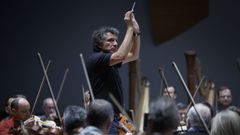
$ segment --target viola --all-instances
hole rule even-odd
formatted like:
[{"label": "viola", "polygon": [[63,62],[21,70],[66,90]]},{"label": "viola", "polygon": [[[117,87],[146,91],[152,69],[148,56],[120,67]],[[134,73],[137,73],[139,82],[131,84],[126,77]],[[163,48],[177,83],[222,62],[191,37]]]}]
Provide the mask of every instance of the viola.
[{"label": "viola", "polygon": [[131,123],[129,121],[126,116],[125,116],[121,114],[119,116],[119,124],[120,126],[118,130],[118,134],[121,135],[126,135],[126,133],[132,133],[132,135],[135,131],[135,126]]}]

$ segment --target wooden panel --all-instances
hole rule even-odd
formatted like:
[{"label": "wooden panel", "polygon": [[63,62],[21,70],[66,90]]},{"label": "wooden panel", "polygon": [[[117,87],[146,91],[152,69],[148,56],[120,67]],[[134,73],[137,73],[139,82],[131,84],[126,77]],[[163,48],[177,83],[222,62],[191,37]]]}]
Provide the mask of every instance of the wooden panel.
[{"label": "wooden panel", "polygon": [[189,29],[208,16],[208,8],[209,4],[208,0],[150,0],[150,21],[152,32],[153,38],[155,45],[158,45],[170,39],[171,39],[185,31]]}]

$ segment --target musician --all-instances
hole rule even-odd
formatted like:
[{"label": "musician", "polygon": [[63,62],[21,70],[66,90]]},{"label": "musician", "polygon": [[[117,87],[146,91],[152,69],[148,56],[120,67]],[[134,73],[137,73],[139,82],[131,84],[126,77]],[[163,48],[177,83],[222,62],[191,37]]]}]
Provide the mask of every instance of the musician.
[{"label": "musician", "polygon": [[64,111],[63,116],[63,127],[65,135],[71,135],[75,134],[80,133],[82,129],[86,126],[86,112],[83,108],[79,106],[71,105],[72,106],[68,106]]},{"label": "musician", "polygon": [[1,116],[1,121],[4,120],[6,120],[11,118],[11,102],[14,100],[15,96],[10,96],[6,98],[5,101],[5,106],[3,114]]},{"label": "musician", "polygon": [[12,95],[6,98],[5,101],[5,106],[4,110],[5,108],[3,115],[0,117],[2,117],[1,120],[5,120],[10,119],[12,115],[11,108],[11,102],[16,98],[25,98],[25,99],[27,98],[23,95],[17,94],[19,95]]},{"label": "musician", "polygon": [[53,101],[53,99],[51,98],[45,98],[43,101],[42,108],[44,112],[44,113],[45,114],[38,117],[43,121],[50,120],[54,121],[57,117],[55,107]]},{"label": "musician", "polygon": [[179,120],[179,115],[177,107],[173,100],[167,97],[163,96],[164,97],[161,97],[157,100],[151,103],[150,105],[148,119],[148,126],[147,130],[146,135],[172,135],[175,130],[178,126]]},{"label": "musician", "polygon": [[180,103],[177,104],[178,111],[180,116],[180,121],[181,125],[186,125],[187,111],[187,105],[184,104],[180,102]]},{"label": "musician", "polygon": [[239,135],[240,133],[240,116],[235,112],[228,109],[222,111],[217,114],[216,115],[213,119],[212,124],[211,135]]},{"label": "musician", "polygon": [[90,103],[90,104],[87,110],[87,125],[88,125],[85,129],[80,132],[80,135],[89,134],[93,134],[93,132],[97,132],[95,133],[100,134],[102,135],[105,134],[109,134],[109,129],[110,131],[111,126],[114,116],[114,111],[111,103],[106,100],[102,99],[97,99]]},{"label": "musician", "polygon": [[93,89],[94,96],[99,99],[104,99],[111,102],[114,106],[114,110],[116,114],[115,117],[112,128],[110,133],[115,134],[117,133],[118,121],[117,122],[119,111],[115,105],[111,100],[108,93],[112,93],[119,103],[123,106],[123,93],[121,80],[118,69],[122,66],[121,65],[129,62],[138,59],[139,55],[140,47],[140,31],[138,23],[135,19],[133,11],[126,11],[124,19],[127,28],[125,36],[120,46],[119,47],[118,40],[118,36],[119,32],[116,28],[110,27],[103,27],[94,31],[92,35],[93,53],[88,59],[87,68],[89,76],[90,81]]},{"label": "musician", "polygon": [[168,87],[164,89],[163,94],[163,96],[167,96],[173,98],[171,99],[176,100],[177,96],[176,91],[174,86],[168,86]]},{"label": "musician", "polygon": [[163,94],[163,96],[168,97],[170,97],[176,104],[178,109],[180,120],[179,125],[177,129],[174,134],[176,135],[180,134],[184,134],[186,131],[186,117],[187,105],[184,104],[180,102],[177,103],[177,99],[176,101],[177,95],[176,90],[174,86],[172,85],[171,85],[166,88],[164,88]]},{"label": "musician", "polygon": [[222,110],[226,109],[232,105],[232,98],[231,89],[225,86],[221,86],[218,91],[217,98],[218,103],[217,106],[217,110],[215,111],[220,112]]},{"label": "musician", "polygon": [[[208,128],[210,127],[211,119],[211,111],[209,107],[204,104],[200,103],[197,103],[195,106],[196,110],[195,110],[193,106],[190,108],[187,114],[187,124],[188,128],[187,135],[208,135],[208,133],[204,127],[203,123],[202,122],[197,113],[198,111],[199,115],[201,115],[204,121],[208,127]],[[197,110],[197,112],[195,111]]]},{"label": "musician", "polygon": [[[23,98],[15,98],[11,103],[11,107],[12,117],[9,119],[1,122],[0,125],[0,134],[3,135],[10,135],[12,134],[11,131],[20,127],[22,122],[28,118],[29,118],[30,112],[29,114],[30,109],[30,105],[27,99]],[[17,134],[15,133],[15,135],[19,135]]]}]

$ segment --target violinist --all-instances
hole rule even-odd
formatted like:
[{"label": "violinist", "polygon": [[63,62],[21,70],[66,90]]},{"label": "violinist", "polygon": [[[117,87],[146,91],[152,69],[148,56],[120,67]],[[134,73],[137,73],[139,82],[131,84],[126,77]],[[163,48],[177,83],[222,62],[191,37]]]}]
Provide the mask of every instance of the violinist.
[{"label": "violinist", "polygon": [[1,121],[5,120],[10,119],[12,115],[11,114],[11,103],[14,99],[14,96],[10,96],[6,98],[5,101],[5,105],[4,110],[5,111],[1,112]]},{"label": "violinist", "polygon": [[167,86],[169,87],[165,88],[164,87],[163,96],[166,96],[172,98],[174,100],[176,100],[177,96],[177,94],[174,86]]},{"label": "violinist", "polygon": [[12,115],[11,110],[11,102],[16,98],[25,98],[25,99],[27,98],[23,95],[18,95],[20,94],[16,95],[12,95],[6,98],[5,101],[4,116],[0,119],[5,120],[7,120],[11,118]]},{"label": "violinist", "polygon": [[177,100],[177,95],[175,87],[172,85],[168,86],[166,87],[168,88],[164,88],[163,93],[162,95],[166,97],[168,97],[172,99],[176,104],[178,109],[180,120],[179,125],[174,134],[184,134],[187,129],[186,124],[186,117],[187,105],[184,104],[180,102],[177,103],[176,100],[177,102],[176,98]]},{"label": "violinist", "polygon": [[79,106],[71,105],[72,106],[68,106],[64,111],[63,116],[63,124],[64,134],[67,135],[71,135],[80,133],[86,125],[86,116],[87,118],[86,112],[83,108]]},{"label": "violinist", "polygon": [[103,99],[95,99],[95,100],[91,102],[87,110],[87,127],[80,132],[80,135],[85,135],[92,133],[97,133],[98,135],[109,134],[109,129],[110,131],[111,126],[114,116],[114,111],[112,106],[111,103]]},{"label": "violinist", "polygon": [[112,93],[122,107],[123,105],[123,93],[121,79],[118,71],[122,64],[124,64],[138,59],[140,50],[140,31],[139,26],[135,18],[134,14],[132,10],[125,12],[124,20],[127,28],[125,36],[120,46],[118,45],[118,39],[119,30],[113,27],[103,27],[94,31],[92,35],[93,52],[90,56],[87,62],[87,67],[89,78],[93,91],[94,96],[98,99],[104,99],[112,103],[114,108],[115,113],[115,117],[109,134],[117,134],[118,130],[118,117],[120,112],[114,104],[109,96],[109,93]]},{"label": "violinist", "polygon": [[177,104],[179,114],[180,116],[180,122],[182,125],[186,125],[187,111],[187,105],[184,104],[180,102]]},{"label": "violinist", "polygon": [[232,105],[232,96],[231,89],[225,86],[221,86],[218,91],[217,96],[217,104],[216,113],[217,113],[225,109],[226,109]]},{"label": "violinist", "polygon": [[173,100],[167,97],[164,96],[157,99],[157,100],[152,102],[150,105],[148,119],[148,125],[147,130],[145,134],[148,135],[172,135],[174,131],[177,127],[179,122],[179,116],[177,107]]},{"label": "violinist", "polygon": [[30,112],[29,114],[30,108],[30,104],[27,99],[23,98],[15,98],[11,103],[11,109],[12,117],[9,119],[1,122],[0,125],[0,134],[3,135],[12,135],[12,134],[16,135],[21,134],[21,123],[25,120],[29,118]]},{"label": "violinist", "polygon": [[[212,117],[211,116],[211,112],[210,108],[206,105],[202,103],[197,103],[195,106],[196,110],[195,110],[193,105],[189,110],[187,114],[187,124],[188,128],[187,135],[208,135],[208,133],[204,127],[204,126],[197,113],[202,116],[203,119],[207,126],[210,127]],[[196,111],[197,109],[197,112]]]},{"label": "violinist", "polygon": [[59,123],[56,113],[55,107],[54,106],[53,99],[49,97],[47,99],[46,97],[43,101],[43,105],[42,106],[44,113],[44,115],[37,116],[43,121],[50,120],[56,122],[58,126],[60,126]]}]

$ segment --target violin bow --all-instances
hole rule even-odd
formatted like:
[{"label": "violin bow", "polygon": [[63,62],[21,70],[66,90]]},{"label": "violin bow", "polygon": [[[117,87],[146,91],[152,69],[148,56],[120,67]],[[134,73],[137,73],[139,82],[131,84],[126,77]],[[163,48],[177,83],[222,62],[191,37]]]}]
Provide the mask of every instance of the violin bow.
[{"label": "violin bow", "polygon": [[58,101],[60,97],[64,84],[69,71],[69,69],[68,67],[65,71],[61,84],[57,95],[56,101],[58,104]]},{"label": "violin bow", "polygon": [[[32,116],[36,106],[39,96],[42,90],[43,84],[45,80],[45,76],[43,76],[42,79],[41,83],[36,96],[34,103],[32,108],[31,115]],[[49,60],[46,68],[46,73],[51,63],[51,60]]]},{"label": "violin bow", "polygon": [[83,105],[85,109],[87,108],[86,104],[85,95],[85,89],[83,85],[82,84],[82,89],[83,101]]},{"label": "violin bow", "polygon": [[[192,96],[193,98],[193,100],[200,89],[201,86],[204,79],[205,79],[205,75],[204,77],[203,75],[195,91],[193,96]],[[186,110],[188,110],[185,112],[188,112],[192,104],[192,101],[191,101],[188,106]]]},{"label": "violin bow", "polygon": [[44,64],[40,53],[38,52],[37,54],[40,61],[41,66],[44,73],[45,79],[46,77],[47,84],[49,88],[50,93],[53,100],[53,101],[56,111],[58,117],[61,125],[62,125],[61,115],[60,114],[57,104],[53,91],[48,77]]},{"label": "violin bow", "polygon": [[196,104],[192,96],[191,95],[191,94],[182,76],[175,62],[172,62],[172,64],[175,70],[173,70],[177,73],[178,77],[180,80],[187,93],[190,98],[191,102],[192,100],[194,110],[195,110],[203,125],[208,134],[210,134],[210,132],[206,124],[201,115],[197,110],[195,106],[196,106]]},{"label": "violin bow", "polygon": [[80,57],[82,64],[85,75],[89,89],[91,98],[93,102],[95,100],[91,85],[89,79],[88,73],[87,72],[85,63],[82,53],[80,53]]},{"label": "violin bow", "polygon": [[[168,90],[168,86],[169,86],[167,82],[166,78],[163,71],[163,68],[160,67],[158,70],[159,73],[162,81],[167,92],[168,97],[171,98],[170,94]],[[182,132],[184,132],[182,123],[179,121],[179,124]]]},{"label": "violin bow", "polygon": [[169,86],[165,77],[164,73],[163,68],[159,67],[158,71],[159,73],[164,86],[163,89],[165,86],[165,88],[167,91],[168,96],[171,98],[170,94],[168,90],[168,86]]},{"label": "violin bow", "polygon": [[109,92],[109,95],[113,102],[120,111],[120,112],[126,116],[128,120],[132,122],[133,124],[133,122],[125,110],[116,99],[113,95],[113,94]]}]

